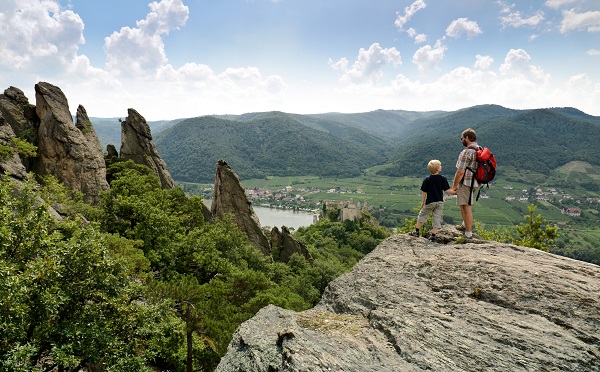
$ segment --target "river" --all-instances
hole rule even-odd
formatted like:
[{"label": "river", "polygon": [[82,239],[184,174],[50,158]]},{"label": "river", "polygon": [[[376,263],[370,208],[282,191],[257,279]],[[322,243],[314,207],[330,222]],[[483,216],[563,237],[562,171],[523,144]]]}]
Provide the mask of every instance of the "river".
[{"label": "river", "polygon": [[[313,213],[304,211],[295,211],[264,207],[257,206],[253,206],[254,211],[258,218],[262,227],[266,226],[282,228],[280,226],[285,226],[289,228],[297,229],[299,227],[312,225],[313,221]],[[204,203],[210,209],[212,200],[206,200],[205,198]]]},{"label": "river", "polygon": [[262,226],[279,227],[284,226],[296,229],[303,226],[310,226],[313,222],[313,214],[309,212],[286,210],[265,207],[253,206],[255,212],[259,219]]}]

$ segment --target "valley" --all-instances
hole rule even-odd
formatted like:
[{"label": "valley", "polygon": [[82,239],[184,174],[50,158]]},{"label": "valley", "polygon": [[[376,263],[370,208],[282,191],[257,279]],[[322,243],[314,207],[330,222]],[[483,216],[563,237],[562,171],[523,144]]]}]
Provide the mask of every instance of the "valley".
[{"label": "valley", "polygon": [[[515,225],[525,222],[524,217],[530,204],[537,205],[536,213],[542,215],[549,223],[559,226],[559,237],[555,253],[563,253],[564,248],[570,245],[569,252],[578,251],[580,256],[591,262],[600,263],[600,246],[597,242],[600,237],[600,193],[595,188],[594,178],[600,173],[600,167],[578,162],[573,162],[557,169],[549,175],[531,172],[523,172],[510,167],[502,168],[495,181],[488,189],[484,188],[478,201],[474,203],[475,222],[487,229],[500,228],[513,229]],[[415,218],[420,204],[420,185],[426,171],[416,177],[393,177],[377,175],[377,167],[366,170],[359,177],[344,178],[309,176],[269,176],[258,179],[240,179],[249,194],[254,194],[253,205],[316,212],[320,211],[323,201],[346,201],[351,199],[364,205],[365,201],[371,206],[371,213],[382,225],[392,228],[402,226],[406,219]],[[212,184],[178,183],[189,194],[200,195],[208,199],[212,197]],[[444,223],[460,224],[460,211],[453,200],[447,200],[444,209]],[[446,167],[444,174],[450,180],[453,176],[453,167]],[[566,215],[569,210],[580,211],[580,215]]]}]

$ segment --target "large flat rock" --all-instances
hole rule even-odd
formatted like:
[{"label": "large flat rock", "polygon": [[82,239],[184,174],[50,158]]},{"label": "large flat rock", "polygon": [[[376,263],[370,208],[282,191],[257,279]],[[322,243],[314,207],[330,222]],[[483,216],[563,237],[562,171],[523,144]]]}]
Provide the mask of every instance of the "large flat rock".
[{"label": "large flat rock", "polygon": [[315,308],[299,313],[268,306],[239,327],[217,371],[575,371],[600,371],[600,267],[533,249],[513,245],[481,241],[465,244],[432,244],[422,238],[413,239],[405,235],[394,235],[385,241],[356,265],[353,270],[332,282]]}]

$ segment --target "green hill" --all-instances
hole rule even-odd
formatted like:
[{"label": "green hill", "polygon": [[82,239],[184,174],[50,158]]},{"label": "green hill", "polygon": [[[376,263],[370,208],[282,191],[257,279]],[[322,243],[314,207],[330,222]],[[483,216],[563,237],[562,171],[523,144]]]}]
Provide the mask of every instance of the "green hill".
[{"label": "green hill", "polygon": [[175,180],[186,182],[214,182],[215,164],[220,158],[226,160],[241,178],[260,178],[270,175],[306,175],[354,177],[364,169],[382,162],[387,147],[384,141],[356,129],[339,127],[339,133],[334,134],[323,130],[317,130],[302,124],[287,114],[281,113],[270,113],[251,118],[247,121],[221,119],[209,116],[187,119],[170,128],[163,131],[154,136],[155,143],[171,174]]},{"label": "green hill", "polygon": [[453,174],[457,155],[463,149],[460,139],[460,133],[469,126],[477,131],[479,145],[490,147],[499,162],[499,176],[503,167],[512,167],[524,172],[531,171],[541,173],[546,173],[571,161],[583,161],[595,165],[600,165],[600,160],[595,154],[600,134],[600,126],[595,123],[598,119],[592,116],[576,115],[573,110],[564,115],[561,110],[547,109],[527,110],[517,111],[489,105],[460,110],[434,119],[421,120],[413,122],[414,126],[399,143],[399,146],[390,157],[393,162],[378,173],[385,175],[401,176],[421,173],[429,160],[438,158],[445,165],[446,175]]}]

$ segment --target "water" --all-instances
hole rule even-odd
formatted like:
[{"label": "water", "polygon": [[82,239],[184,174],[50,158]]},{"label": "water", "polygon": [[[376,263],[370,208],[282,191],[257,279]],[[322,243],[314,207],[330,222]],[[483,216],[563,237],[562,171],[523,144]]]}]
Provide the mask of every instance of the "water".
[{"label": "water", "polygon": [[284,226],[296,229],[303,226],[310,226],[313,222],[313,214],[309,212],[299,211],[285,210],[265,207],[253,206],[253,208],[260,221],[261,226],[278,227]]},{"label": "water", "polygon": [[[287,210],[257,206],[253,206],[253,209],[259,220],[262,227],[268,226],[281,228],[281,226],[287,226],[285,227],[296,229],[303,226],[310,226],[313,222],[313,215],[311,212]],[[213,201],[204,199],[204,203],[210,210],[211,202]]]}]

